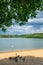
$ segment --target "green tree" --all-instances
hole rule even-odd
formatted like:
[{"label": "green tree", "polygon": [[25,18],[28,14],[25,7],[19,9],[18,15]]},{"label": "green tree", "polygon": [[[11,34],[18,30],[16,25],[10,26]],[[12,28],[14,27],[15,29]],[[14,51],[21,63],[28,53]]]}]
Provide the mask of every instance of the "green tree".
[{"label": "green tree", "polygon": [[12,19],[13,19],[21,25],[28,21],[29,18],[32,17],[36,17],[37,11],[38,10],[43,10],[43,0],[0,0],[0,29],[1,27],[4,32],[6,30],[5,26],[7,26],[7,27],[11,25],[12,25]]}]

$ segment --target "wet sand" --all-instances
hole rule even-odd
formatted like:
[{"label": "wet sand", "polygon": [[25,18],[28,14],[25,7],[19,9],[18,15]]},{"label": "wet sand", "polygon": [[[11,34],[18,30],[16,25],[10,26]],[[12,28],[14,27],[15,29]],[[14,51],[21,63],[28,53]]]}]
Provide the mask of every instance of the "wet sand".
[{"label": "wet sand", "polygon": [[24,50],[14,51],[10,52],[12,51],[6,52],[0,52],[0,59],[9,58],[10,57],[14,57],[18,55],[21,56],[30,56],[39,57],[43,58],[43,49],[37,49],[35,50]]}]

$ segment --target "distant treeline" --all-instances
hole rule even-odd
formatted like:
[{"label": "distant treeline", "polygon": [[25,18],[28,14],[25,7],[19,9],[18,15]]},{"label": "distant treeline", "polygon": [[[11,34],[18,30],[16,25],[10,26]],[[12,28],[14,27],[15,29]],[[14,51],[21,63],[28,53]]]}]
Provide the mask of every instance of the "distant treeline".
[{"label": "distant treeline", "polygon": [[8,35],[0,34],[0,38],[13,38],[17,37],[28,38],[43,38],[43,33],[36,33],[34,34],[30,34],[18,35]]}]

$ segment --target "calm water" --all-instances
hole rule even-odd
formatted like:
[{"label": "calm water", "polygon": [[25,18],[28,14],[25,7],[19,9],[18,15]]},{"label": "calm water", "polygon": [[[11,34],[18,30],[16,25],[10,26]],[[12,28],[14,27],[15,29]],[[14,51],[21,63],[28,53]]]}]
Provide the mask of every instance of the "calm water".
[{"label": "calm water", "polygon": [[27,50],[32,49],[43,48],[43,39],[38,39],[26,38],[0,38],[0,51],[7,51],[20,50]]}]

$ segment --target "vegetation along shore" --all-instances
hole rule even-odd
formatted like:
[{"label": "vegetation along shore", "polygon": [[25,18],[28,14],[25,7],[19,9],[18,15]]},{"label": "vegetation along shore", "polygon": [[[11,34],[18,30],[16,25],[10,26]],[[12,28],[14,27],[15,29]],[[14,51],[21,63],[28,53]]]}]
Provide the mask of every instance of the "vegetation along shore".
[{"label": "vegetation along shore", "polygon": [[43,33],[33,33],[35,34],[30,34],[18,35],[11,35],[5,34],[7,35],[1,34],[0,33],[0,38],[19,38],[17,37],[26,38],[41,38],[39,39],[43,38]]}]

